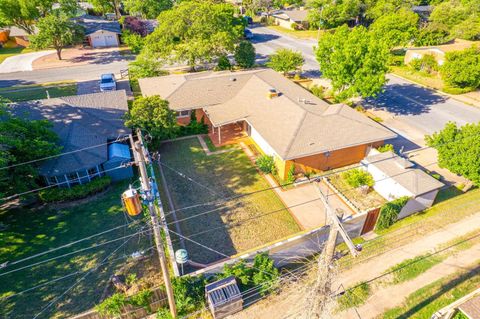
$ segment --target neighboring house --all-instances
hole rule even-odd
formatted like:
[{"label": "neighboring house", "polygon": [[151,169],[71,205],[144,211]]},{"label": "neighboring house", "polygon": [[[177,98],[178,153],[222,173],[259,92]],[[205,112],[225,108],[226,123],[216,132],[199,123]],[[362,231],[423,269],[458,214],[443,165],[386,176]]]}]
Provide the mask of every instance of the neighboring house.
[{"label": "neighboring house", "polygon": [[274,13],[272,15],[275,24],[288,29],[292,29],[292,30],[297,28],[302,29],[308,29],[308,22],[307,18],[308,14],[308,10],[300,9],[293,9],[289,10],[281,10]]},{"label": "neighboring house", "polygon": [[0,44],[4,44],[4,43],[8,42],[9,36],[9,34],[10,30],[8,29],[1,29],[0,27]]},{"label": "neighboring house", "polygon": [[433,6],[429,5],[421,5],[417,6],[414,6],[412,7],[412,11],[418,14],[420,17],[422,21],[428,21],[428,19],[433,10]]},{"label": "neighboring house", "polygon": [[420,169],[415,168],[415,164],[404,158],[390,151],[382,153],[373,150],[361,163],[366,170],[372,175],[375,182],[374,188],[381,196],[390,201],[396,199],[406,196],[410,199],[399,214],[398,218],[403,218],[411,214],[425,209],[432,206],[438,192],[444,185],[444,184],[429,175]]},{"label": "neighboring house", "polygon": [[115,21],[106,20],[100,17],[93,16],[86,15],[73,19],[85,28],[85,32],[86,40],[90,46],[94,48],[105,47],[118,47],[120,43],[119,36],[121,33],[121,28],[119,23]]},{"label": "neighboring house", "polygon": [[[123,117],[128,108],[125,90],[91,94],[71,96],[33,101],[20,102],[10,104],[11,111],[18,116],[34,120],[46,119],[53,124],[53,129],[59,137],[63,153],[74,152],[46,161],[40,168],[40,174],[44,179],[47,185],[58,185],[62,187],[69,187],[79,184],[84,184],[99,176],[109,175],[114,181],[133,176],[132,167],[122,168],[106,172],[105,171],[119,166],[123,163],[131,160],[129,145],[114,141],[121,137],[128,135],[131,131],[124,126]],[[83,151],[73,152],[83,148]]]},{"label": "neighboring house", "polygon": [[407,49],[404,60],[404,64],[408,64],[414,59],[420,59],[426,55],[433,55],[439,65],[443,65],[445,61],[445,54],[448,52],[457,51],[461,51],[469,48],[473,46],[478,46],[478,42],[471,41],[459,39],[455,39],[452,43],[442,45],[426,47],[411,48]]},{"label": "neighboring house", "polygon": [[[10,29],[9,37],[14,39],[17,45],[21,46],[26,47],[30,44],[30,36],[32,36],[33,35],[26,32],[26,31],[22,29],[15,26],[11,26]],[[34,26],[34,34],[38,34],[38,28]]]},{"label": "neighboring house", "polygon": [[189,123],[191,111],[195,113],[198,120],[203,119],[209,126],[210,136],[216,145],[222,145],[239,136],[249,135],[263,152],[274,157],[280,178],[286,179],[290,166],[294,165],[296,172],[324,171],[360,162],[372,147],[382,145],[384,140],[395,138],[396,134],[349,107],[342,104],[331,105],[313,95],[308,91],[271,69],[258,69],[238,72],[207,72],[191,74],[182,74],[140,79],[139,83],[143,96],[157,95],[169,101],[170,108],[177,112],[179,124]]}]

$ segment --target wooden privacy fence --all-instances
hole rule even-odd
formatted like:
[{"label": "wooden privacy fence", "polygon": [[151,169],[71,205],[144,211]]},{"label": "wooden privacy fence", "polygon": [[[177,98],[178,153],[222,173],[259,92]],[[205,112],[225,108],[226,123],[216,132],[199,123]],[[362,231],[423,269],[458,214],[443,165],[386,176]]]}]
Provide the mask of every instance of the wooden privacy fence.
[{"label": "wooden privacy fence", "polygon": [[[152,295],[150,299],[150,307],[153,313],[163,307],[168,305],[167,298],[166,294],[163,287],[158,287],[153,289],[152,290]],[[129,319],[134,319],[143,318],[150,314],[146,309],[142,308],[135,307],[131,305],[127,305],[123,307],[122,314],[114,318]],[[106,319],[110,317],[106,316],[102,316],[94,309],[92,309],[87,311],[69,318],[70,319]]]}]

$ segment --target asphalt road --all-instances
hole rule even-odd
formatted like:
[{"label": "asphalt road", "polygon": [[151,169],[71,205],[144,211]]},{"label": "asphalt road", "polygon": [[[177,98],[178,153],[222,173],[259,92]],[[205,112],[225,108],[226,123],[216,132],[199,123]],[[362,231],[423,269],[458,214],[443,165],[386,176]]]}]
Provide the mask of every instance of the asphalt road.
[{"label": "asphalt road", "polygon": [[90,81],[99,79],[100,75],[104,73],[112,73],[119,74],[121,69],[126,69],[129,61],[125,60],[126,61],[119,61],[102,64],[91,64],[65,68],[57,68],[29,71],[0,74],[0,87],[8,87],[14,85],[36,84],[40,83],[70,80],[79,81]]},{"label": "asphalt road", "polygon": [[257,59],[259,63],[266,61],[269,55],[273,53],[280,48],[287,48],[301,52],[305,60],[305,63],[302,69],[308,76],[319,77],[319,67],[313,51],[313,46],[316,45],[316,41],[312,40],[305,40],[291,37],[278,32],[263,26],[252,26],[254,27],[249,27],[253,34],[253,38],[251,40],[255,47],[257,54]]}]

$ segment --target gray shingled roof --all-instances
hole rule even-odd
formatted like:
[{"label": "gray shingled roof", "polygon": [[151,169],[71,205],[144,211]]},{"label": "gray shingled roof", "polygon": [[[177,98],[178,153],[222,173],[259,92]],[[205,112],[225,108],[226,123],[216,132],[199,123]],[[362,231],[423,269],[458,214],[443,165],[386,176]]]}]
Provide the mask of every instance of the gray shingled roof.
[{"label": "gray shingled roof", "polygon": [[[128,109],[126,93],[122,90],[108,92],[62,97],[42,100],[13,103],[10,106],[11,111],[18,116],[33,120],[46,119],[53,123],[53,129],[60,138],[59,144],[63,147],[62,152],[68,152],[105,143],[110,139],[114,139],[130,132],[124,125],[123,116]],[[100,147],[96,147],[83,151],[61,156],[43,163],[40,169],[41,175],[53,176],[90,168],[103,163],[107,160],[107,145]]]},{"label": "gray shingled roof", "polygon": [[[313,95],[303,88],[270,69],[258,69],[240,72],[207,72],[140,79],[139,83],[144,96],[158,95],[168,100],[172,109],[176,111],[199,108],[205,109],[214,127],[241,120],[247,120],[270,145],[280,157],[287,160],[353,146],[371,143],[396,137],[396,134],[349,107],[343,104],[331,105]],[[272,99],[267,99],[269,88],[275,88],[281,95]]]},{"label": "gray shingled roof", "polygon": [[113,32],[121,35],[121,29],[120,25],[117,21],[113,21],[102,19],[104,18],[89,15],[85,15],[74,19],[76,21],[85,28],[85,35],[89,35],[95,32],[100,30]]},{"label": "gray shingled roof", "polygon": [[406,159],[390,151],[382,153],[369,156],[362,160],[362,163],[367,163],[374,166],[402,186],[414,196],[418,196],[429,192],[435,190],[442,188],[445,185],[420,169],[414,167],[415,165]]},{"label": "gray shingled roof", "polygon": [[294,10],[281,10],[277,12],[272,15],[273,17],[282,19],[287,20],[289,19],[295,22],[300,23],[307,20],[308,14],[308,10],[292,9]]}]

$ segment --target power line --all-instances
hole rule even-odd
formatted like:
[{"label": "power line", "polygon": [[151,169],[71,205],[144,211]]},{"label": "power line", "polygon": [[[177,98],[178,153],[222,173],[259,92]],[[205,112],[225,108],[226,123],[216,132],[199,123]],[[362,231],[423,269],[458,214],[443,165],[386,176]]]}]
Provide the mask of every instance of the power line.
[{"label": "power line", "polygon": [[[132,237],[131,237],[127,239],[126,239],[123,244],[122,244],[114,250],[101,261],[101,263],[87,272],[78,280],[71,286],[60,295],[55,298],[46,306],[39,311],[33,318],[34,319],[35,319],[54,304],[82,281],[91,273],[95,270],[99,268],[101,264],[102,264],[108,259],[115,253],[125,245],[127,244]],[[146,227],[145,225],[142,229]]]},{"label": "power line", "polygon": [[[82,177],[78,177],[74,179],[65,181],[60,183],[53,184],[43,187],[27,191],[21,193],[17,193],[6,197],[0,198],[0,201],[6,201],[31,193],[37,192],[46,189],[54,187],[65,184],[69,184],[74,183],[81,180],[82,179],[86,178],[86,176]],[[105,170],[102,171],[102,173],[113,171],[118,169],[122,169],[133,163],[131,162],[127,162],[129,163],[123,163],[117,167]]]},{"label": "power line", "polygon": [[75,153],[91,149],[110,144],[127,140],[129,138],[121,137],[120,137],[116,139],[116,140],[104,143],[91,146],[71,151],[67,152],[65,152],[41,158],[20,163],[18,163],[7,166],[0,167],[0,170],[3,170],[24,165],[31,164],[37,162],[46,160],[58,157]]},{"label": "power line", "polygon": [[[121,228],[125,227],[125,225],[121,225],[116,227],[91,235],[75,241],[67,243],[67,244],[38,253],[25,258],[10,262],[6,261],[6,262],[1,263],[0,269],[8,267],[28,260],[59,250],[66,248],[79,243],[93,238],[113,231]],[[138,220],[128,224],[128,226],[132,226],[142,221],[143,220]]]},{"label": "power line", "polygon": [[132,234],[104,242],[105,243],[96,244],[92,246],[80,249],[61,255],[54,257],[41,261],[31,264],[17,268],[15,268],[9,271],[2,273],[0,273],[0,277],[22,270],[29,268],[31,268],[42,264],[55,260],[68,256],[81,252],[93,249],[102,246],[127,238],[131,239],[137,235],[145,233],[149,231],[150,230],[144,230]]}]

